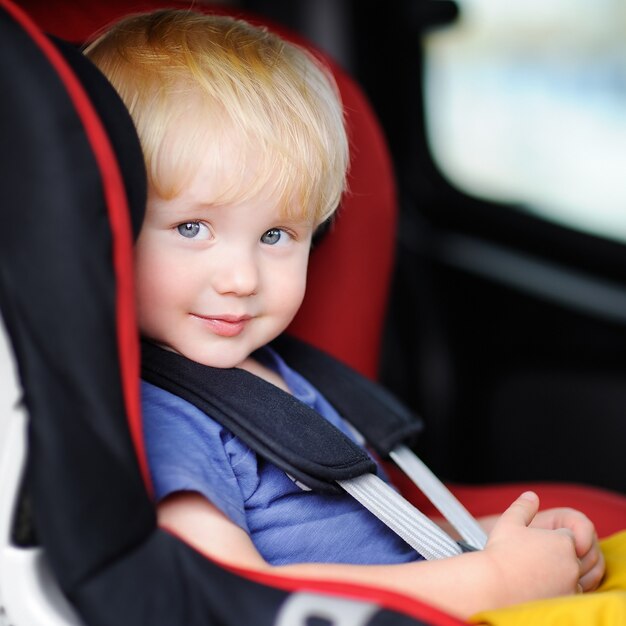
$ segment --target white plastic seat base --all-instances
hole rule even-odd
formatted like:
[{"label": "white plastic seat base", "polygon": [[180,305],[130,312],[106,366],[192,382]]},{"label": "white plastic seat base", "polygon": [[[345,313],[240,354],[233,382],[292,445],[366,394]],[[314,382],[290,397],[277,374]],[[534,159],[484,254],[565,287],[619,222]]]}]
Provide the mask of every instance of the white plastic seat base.
[{"label": "white plastic seat base", "polygon": [[43,551],[39,548],[22,548],[14,545],[11,538],[14,513],[19,495],[20,484],[26,456],[26,434],[27,414],[21,403],[22,392],[17,377],[12,351],[9,344],[3,322],[0,317],[0,626],[80,626],[81,622],[61,592],[47,564]]}]

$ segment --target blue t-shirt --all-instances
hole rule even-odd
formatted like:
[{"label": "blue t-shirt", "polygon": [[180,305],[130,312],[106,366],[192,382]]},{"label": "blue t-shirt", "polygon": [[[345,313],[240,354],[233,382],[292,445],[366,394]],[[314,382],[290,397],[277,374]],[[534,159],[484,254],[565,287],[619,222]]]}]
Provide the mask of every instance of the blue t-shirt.
[{"label": "blue t-shirt", "polygon": [[[414,550],[348,494],[322,494],[304,490],[276,466],[258,456],[244,443],[191,403],[142,380],[144,433],[149,464],[157,501],[177,491],[191,491],[200,493],[234,522],[248,533],[259,552],[269,564],[278,565],[307,562],[327,562],[361,564],[387,564],[407,562],[421,558]],[[318,412],[355,441],[358,437],[317,390],[305,379],[286,365],[275,352],[266,347],[259,357],[282,375],[293,396]]]}]

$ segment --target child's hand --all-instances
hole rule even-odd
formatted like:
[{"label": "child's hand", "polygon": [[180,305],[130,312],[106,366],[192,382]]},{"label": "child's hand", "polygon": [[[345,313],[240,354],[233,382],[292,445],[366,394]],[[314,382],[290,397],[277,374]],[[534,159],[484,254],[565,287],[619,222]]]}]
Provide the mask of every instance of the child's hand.
[{"label": "child's hand", "polygon": [[567,508],[559,508],[538,512],[531,524],[531,528],[541,528],[551,530],[566,528],[572,531],[574,538],[576,553],[581,563],[581,576],[579,582],[583,591],[591,591],[597,588],[601,582],[605,571],[605,562],[603,553],[600,549],[597,535],[593,523],[581,512]]},{"label": "child's hand", "polygon": [[[497,600],[498,604],[504,605],[542,598],[573,594],[582,591],[583,587],[580,581],[583,571],[576,549],[576,533],[571,527],[557,528],[551,523],[545,528],[530,526],[537,515],[539,504],[538,496],[532,492],[526,492],[519,497],[503,514],[494,526],[484,553],[495,566],[495,573],[498,578],[497,585],[503,596]],[[583,550],[585,541],[581,537],[580,544]],[[557,518],[553,517],[552,522],[556,522]]]}]

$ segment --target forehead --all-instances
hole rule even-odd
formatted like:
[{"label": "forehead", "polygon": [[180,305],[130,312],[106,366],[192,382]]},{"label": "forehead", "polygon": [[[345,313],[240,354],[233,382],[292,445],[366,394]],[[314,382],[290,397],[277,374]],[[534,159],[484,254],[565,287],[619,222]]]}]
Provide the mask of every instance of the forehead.
[{"label": "forehead", "polygon": [[189,111],[187,115],[181,115],[168,124],[159,147],[149,165],[150,187],[158,196],[167,199],[185,194],[204,204],[234,204],[255,198],[274,203],[285,215],[299,219],[315,219],[311,209],[298,200],[302,195],[302,177],[298,175],[299,168],[295,161],[282,154],[278,146],[269,146],[220,116],[215,116]]}]

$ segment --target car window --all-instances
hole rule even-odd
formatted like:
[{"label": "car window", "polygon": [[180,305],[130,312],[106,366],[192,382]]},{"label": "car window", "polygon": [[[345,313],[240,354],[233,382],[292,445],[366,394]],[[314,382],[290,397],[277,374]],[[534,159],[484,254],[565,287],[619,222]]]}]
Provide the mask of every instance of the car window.
[{"label": "car window", "polygon": [[626,242],[626,4],[621,0],[458,0],[460,16],[454,24],[430,32],[425,36],[425,99],[427,132],[433,155],[442,172],[452,184],[477,197],[520,205],[543,217],[596,234]]}]

